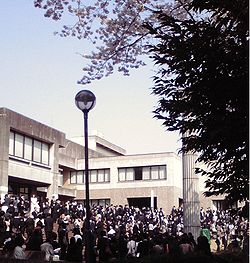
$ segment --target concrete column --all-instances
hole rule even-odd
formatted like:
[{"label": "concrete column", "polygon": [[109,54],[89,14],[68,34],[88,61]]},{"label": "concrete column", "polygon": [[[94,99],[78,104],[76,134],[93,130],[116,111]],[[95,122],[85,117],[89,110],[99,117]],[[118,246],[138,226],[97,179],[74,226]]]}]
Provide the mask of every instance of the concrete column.
[{"label": "concrete column", "polygon": [[151,207],[154,212],[154,191],[152,188],[151,193],[151,199],[150,197]]},{"label": "concrete column", "polygon": [[184,228],[185,233],[191,232],[196,240],[200,233],[200,211],[199,188],[199,179],[195,172],[195,162],[197,158],[195,154],[187,153],[182,155],[183,161],[183,198]]},{"label": "concrete column", "polygon": [[5,194],[8,193],[8,171],[9,151],[9,145],[10,127],[7,115],[4,110],[0,112],[0,148],[1,146],[0,155],[0,195],[2,201],[3,199]]},{"label": "concrete column", "polygon": [[59,145],[55,144],[53,144],[50,148],[50,162],[52,178],[52,183],[48,188],[47,192],[47,196],[50,200],[52,197],[56,199],[58,198],[58,184],[59,166]]}]

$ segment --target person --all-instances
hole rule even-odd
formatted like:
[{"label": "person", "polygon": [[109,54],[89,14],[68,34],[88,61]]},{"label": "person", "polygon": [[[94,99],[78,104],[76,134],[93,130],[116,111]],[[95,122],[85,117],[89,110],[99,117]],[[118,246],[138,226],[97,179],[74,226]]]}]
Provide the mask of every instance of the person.
[{"label": "person", "polygon": [[112,253],[110,247],[110,242],[107,236],[106,235],[106,231],[102,230],[100,233],[100,237],[98,237],[97,242],[97,249],[99,252],[99,262],[101,263],[107,261],[112,257]]},{"label": "person", "polygon": [[52,236],[53,227],[54,223],[53,218],[52,218],[50,213],[47,213],[45,218],[44,221],[45,228],[44,226],[45,234],[46,238],[50,239]]},{"label": "person", "polygon": [[188,234],[188,242],[192,247],[192,251],[194,251],[196,247],[196,245],[197,245],[193,235],[190,231]]},{"label": "person", "polygon": [[197,239],[197,244],[196,249],[197,253],[207,255],[209,255],[207,256],[211,255],[211,251],[209,242],[206,236],[203,235],[202,230],[200,234],[200,235]]},{"label": "person", "polygon": [[51,235],[51,241],[52,239],[51,243],[54,250],[54,251],[60,249],[60,245],[58,241],[57,240],[57,233],[53,231]]},{"label": "person", "polygon": [[184,234],[182,235],[180,240],[179,249],[182,255],[185,255],[190,253],[193,252],[192,245],[189,243],[188,236],[186,233],[182,233]]},{"label": "person", "polygon": [[6,236],[7,225],[6,222],[5,217],[5,213],[4,211],[0,211],[0,247],[3,247]]},{"label": "person", "polygon": [[22,247],[24,244],[24,240],[20,234],[19,233],[15,239],[15,247],[13,253],[13,258],[16,259],[26,259],[26,254],[25,256],[24,248]]},{"label": "person", "polygon": [[30,236],[26,245],[26,249],[28,250],[35,251],[40,251],[41,247],[40,247],[43,242],[42,236],[42,232],[40,228],[35,228],[31,236]]},{"label": "person", "polygon": [[220,240],[218,235],[216,235],[215,244],[216,242],[216,251],[219,252],[220,250]]},{"label": "person", "polygon": [[31,196],[30,203],[31,201],[30,206],[30,214],[33,215],[31,214],[35,211],[39,212],[40,208],[38,204],[38,200],[35,194],[34,194]]},{"label": "person", "polygon": [[11,221],[12,231],[15,233],[19,233],[20,231],[21,219],[18,212],[14,212],[14,216]]},{"label": "person", "polygon": [[65,260],[66,256],[67,249],[69,241],[68,236],[67,225],[66,223],[62,223],[60,226],[60,229],[58,233],[58,241],[61,248],[60,253],[60,260]]},{"label": "person", "polygon": [[137,248],[138,244],[136,241],[136,237],[132,235],[131,235],[127,244],[128,254],[127,252],[128,257],[136,257],[137,252]]},{"label": "person", "polygon": [[4,241],[3,253],[8,256],[12,254],[16,246],[16,241],[15,243],[16,236],[17,235],[12,232],[8,238]]},{"label": "person", "polygon": [[123,233],[121,233],[118,238],[118,256],[120,259],[121,260],[125,258],[127,254],[128,250],[127,249],[127,236]]},{"label": "person", "polygon": [[5,214],[10,205],[11,201],[11,199],[10,194],[5,194],[4,203],[3,201],[1,209]]},{"label": "person", "polygon": [[69,261],[75,261],[75,255],[76,239],[75,240],[74,236],[72,236],[69,241],[68,249],[67,250],[66,255],[66,259]]},{"label": "person", "polygon": [[25,229],[26,232],[28,237],[29,237],[31,236],[33,232],[35,227],[33,226],[35,226],[35,222],[33,218],[31,217],[27,217],[25,221],[25,227],[24,225]]},{"label": "person", "polygon": [[78,238],[75,245],[75,261],[78,262],[82,262],[83,258],[83,253],[82,255],[83,247],[83,243],[81,238]]},{"label": "person", "polygon": [[51,243],[51,239],[49,239],[47,238],[45,242],[41,244],[40,249],[44,254],[44,259],[45,261],[49,261],[53,258],[54,254],[54,250],[52,245]]},{"label": "person", "polygon": [[73,235],[75,239],[76,242],[78,240],[76,239],[81,239],[82,241],[82,235],[81,237],[80,229],[79,228],[75,228],[72,230],[73,234]]}]

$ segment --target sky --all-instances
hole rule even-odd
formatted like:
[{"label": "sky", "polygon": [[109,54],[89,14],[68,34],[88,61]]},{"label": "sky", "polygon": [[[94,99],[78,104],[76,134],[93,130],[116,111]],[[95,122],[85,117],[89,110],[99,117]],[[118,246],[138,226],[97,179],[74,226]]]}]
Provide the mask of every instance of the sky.
[{"label": "sky", "polygon": [[128,154],[136,154],[166,152],[177,152],[180,147],[179,137],[178,133],[167,132],[161,121],[154,118],[152,112],[157,104],[157,98],[151,94],[153,70],[152,65],[132,71],[130,76],[126,77],[117,73],[110,77],[105,78],[87,85],[81,85],[76,82],[82,78],[82,69],[86,63],[78,53],[83,53],[90,48],[84,41],[72,38],[62,38],[52,33],[61,29],[61,22],[55,22],[44,17],[42,10],[33,7],[33,0],[11,0],[9,1],[0,1],[0,32],[1,36],[0,47],[0,59],[1,63],[0,78],[0,107],[5,107],[50,126],[65,133],[68,139],[83,135],[83,125],[82,112],[76,108],[74,99],[77,92],[83,89],[90,89],[96,95],[96,104],[89,114],[89,134],[98,133],[111,142],[125,149]]}]

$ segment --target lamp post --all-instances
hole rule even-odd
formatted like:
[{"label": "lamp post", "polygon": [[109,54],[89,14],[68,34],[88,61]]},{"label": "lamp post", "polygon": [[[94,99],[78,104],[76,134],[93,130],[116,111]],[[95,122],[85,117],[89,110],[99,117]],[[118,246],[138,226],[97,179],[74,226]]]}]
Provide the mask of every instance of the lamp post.
[{"label": "lamp post", "polygon": [[96,98],[94,94],[91,91],[87,90],[83,90],[79,92],[78,92],[75,97],[75,103],[78,108],[83,112],[84,120],[84,133],[85,161],[85,180],[86,208],[85,230],[85,249],[86,263],[92,263],[91,243],[90,222],[90,214],[89,193],[89,178],[88,157],[88,112],[95,106]]}]

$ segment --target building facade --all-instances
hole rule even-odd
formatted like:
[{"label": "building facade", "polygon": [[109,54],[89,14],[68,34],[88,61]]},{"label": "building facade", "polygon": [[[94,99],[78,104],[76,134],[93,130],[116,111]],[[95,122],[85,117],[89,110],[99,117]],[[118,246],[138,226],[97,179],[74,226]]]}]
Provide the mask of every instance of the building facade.
[{"label": "building facade", "polygon": [[[0,189],[1,199],[7,193],[26,195],[28,199],[33,193],[42,198],[53,197],[65,200],[74,199],[83,201],[85,197],[84,172],[84,155],[83,138],[67,139],[64,133],[6,108],[0,108]],[[110,204],[132,205],[140,207],[148,206],[162,209],[169,213],[174,204],[177,207],[182,204],[183,193],[182,180],[182,162],[181,157],[172,152],[148,154],[126,155],[125,150],[113,144],[98,136],[89,136],[89,161],[90,203],[103,205]],[[214,204],[222,206],[223,202],[222,197],[214,199],[203,197],[204,184],[200,184],[201,206],[208,207]]]}]

